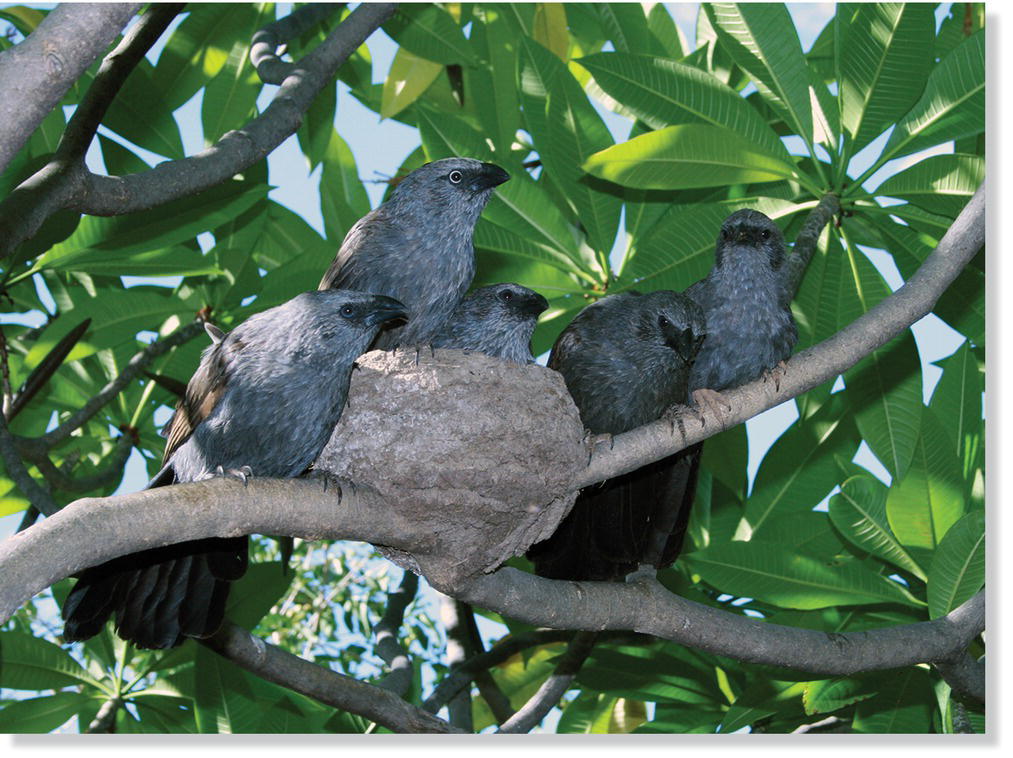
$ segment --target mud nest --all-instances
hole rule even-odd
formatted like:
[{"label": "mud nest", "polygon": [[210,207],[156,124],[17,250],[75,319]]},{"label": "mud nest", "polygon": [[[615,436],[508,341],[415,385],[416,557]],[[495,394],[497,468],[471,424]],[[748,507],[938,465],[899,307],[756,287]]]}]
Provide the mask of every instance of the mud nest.
[{"label": "mud nest", "polygon": [[579,415],[559,373],[537,365],[520,366],[475,353],[426,349],[394,352],[374,351],[361,357],[351,379],[348,406],[314,467],[382,494],[413,528],[398,549],[378,545],[391,560],[426,577],[435,588],[450,587],[477,573],[491,571],[532,544],[550,536],[575,501],[574,476],[587,465],[589,450]]}]

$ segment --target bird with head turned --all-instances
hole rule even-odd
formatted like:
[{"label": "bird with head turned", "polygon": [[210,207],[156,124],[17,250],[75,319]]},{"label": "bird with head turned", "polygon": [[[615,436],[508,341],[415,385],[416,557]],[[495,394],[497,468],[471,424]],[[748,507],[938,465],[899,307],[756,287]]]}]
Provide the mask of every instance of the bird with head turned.
[{"label": "bird with head turned", "polygon": [[[659,419],[671,406],[686,403],[690,373],[705,333],[704,317],[698,306],[683,294],[664,290],[642,295],[633,291],[609,296],[583,309],[560,335],[552,349],[548,366],[561,373],[585,426],[591,433],[615,435]],[[639,567],[659,519],[665,518],[673,479],[682,481],[689,472],[680,453],[582,491],[569,514],[549,539],[536,544],[527,552],[538,575],[550,578],[580,580],[611,580],[623,577]],[[665,565],[673,560],[682,542],[686,522],[680,511],[672,522],[666,522],[658,564]]]},{"label": "bird with head turned", "polygon": [[[211,327],[212,345],[207,348],[169,424],[163,467],[147,488],[201,480],[231,472],[245,481],[249,475],[289,478],[303,474],[324,447],[345,406],[354,360],[368,347],[383,324],[406,316],[405,306],[390,297],[345,290],[305,292],[283,304],[254,315],[228,333]],[[62,607],[65,640],[86,640],[99,632],[112,614],[119,636],[143,648],[174,647],[189,637],[207,638],[221,626],[230,583],[243,576],[247,563],[247,537],[203,539],[155,548],[119,558],[83,571]]]},{"label": "bird with head turned", "polygon": [[540,314],[548,308],[548,301],[541,295],[523,286],[512,283],[502,283],[482,287],[469,294],[457,307],[432,343],[433,348],[449,348],[477,352],[520,364],[533,362],[530,343]]},{"label": "bird with head turned", "polygon": [[427,163],[402,179],[385,202],[354,224],[345,237],[335,259],[321,280],[318,289],[346,288],[386,295],[400,300],[408,309],[407,324],[382,331],[374,346],[381,349],[428,344],[437,334],[464,296],[474,277],[475,265],[472,237],[475,225],[495,188],[509,179],[509,174],[498,166],[469,158],[453,157]]}]

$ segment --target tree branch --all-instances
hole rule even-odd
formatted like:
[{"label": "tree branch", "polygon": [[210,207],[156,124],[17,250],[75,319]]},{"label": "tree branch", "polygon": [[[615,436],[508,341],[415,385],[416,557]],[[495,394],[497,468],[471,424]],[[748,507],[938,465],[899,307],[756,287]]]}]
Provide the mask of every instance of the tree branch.
[{"label": "tree branch", "polygon": [[497,733],[526,733],[539,724],[551,710],[555,707],[570,685],[594,646],[597,634],[593,632],[578,632],[572,639],[553,672],[529,701],[499,729]]},{"label": "tree branch", "polygon": [[338,12],[344,7],[344,3],[314,3],[304,6],[289,15],[266,26],[253,35],[250,53],[250,59],[263,83],[281,85],[285,79],[294,72],[296,65],[281,60],[276,51],[279,46],[301,34],[328,17]]},{"label": "tree branch", "polygon": [[550,581],[512,568],[502,568],[493,574],[478,577],[456,593],[459,598],[530,624],[580,630],[634,630],[745,662],[777,666],[823,675],[838,675],[953,659],[985,628],[985,593],[980,593],[941,619],[861,632],[834,634],[773,624],[702,605],[670,593],[654,580],[626,583]]},{"label": "tree branch", "polygon": [[234,624],[226,623],[220,631],[206,641],[206,645],[234,663],[266,680],[295,691],[343,711],[359,714],[395,732],[404,733],[454,733],[458,731],[442,720],[404,701],[393,693],[380,687],[364,683],[310,662],[267,643]]},{"label": "tree branch", "polygon": [[29,474],[19,454],[15,438],[10,433],[4,414],[0,413],[0,454],[5,464],[6,472],[18,488],[28,499],[31,504],[30,508],[47,515],[52,515],[58,511],[59,507],[49,491],[36,482],[34,478]]},{"label": "tree branch", "polygon": [[[439,617],[445,628],[447,637],[446,650],[446,661],[448,668],[452,668],[466,660],[469,643],[465,616],[461,613],[456,601],[451,597],[440,593],[440,602]],[[465,687],[447,702],[449,722],[454,726],[468,732],[473,732],[472,703],[469,688]]]},{"label": "tree branch", "polygon": [[6,169],[11,160],[72,85],[111,43],[140,7],[139,3],[84,3],[58,5],[24,41],[12,48],[0,53],[0,172]]},{"label": "tree branch", "polygon": [[782,271],[784,290],[789,296],[789,301],[797,294],[806,270],[816,249],[818,241],[823,229],[835,214],[840,213],[840,202],[838,197],[832,193],[823,196],[816,207],[811,211],[796,238],[792,253],[785,261]]},{"label": "tree branch", "polygon": [[[481,697],[485,700],[498,724],[501,724],[513,716],[514,712],[509,699],[503,692],[487,668],[474,671],[473,679]],[[458,615],[466,619],[468,640],[467,649],[467,659],[472,658],[485,652],[485,648],[475,618],[474,609],[469,604],[456,601]]]},{"label": "tree branch", "polygon": [[46,453],[33,461],[46,481],[52,489],[72,493],[83,493],[118,482],[123,477],[123,468],[133,448],[133,439],[130,434],[125,433],[117,439],[114,451],[110,454],[104,469],[86,477],[75,477],[69,475],[54,465]]},{"label": "tree branch", "polygon": [[969,653],[965,652],[951,661],[938,661],[933,664],[944,680],[954,692],[960,695],[972,698],[982,703],[986,701],[986,667],[983,661],[977,661]]},{"label": "tree branch", "polygon": [[120,215],[153,208],[181,197],[195,194],[220,184],[258,162],[298,129],[303,117],[319,90],[331,81],[336,70],[395,10],[395,4],[362,3],[315,49],[301,60],[284,81],[266,110],[241,130],[229,132],[214,145],[190,157],[162,163],[148,171],[123,177],[98,176],[76,165],[49,164],[23,183],[0,204],[0,258],[6,257],[21,243],[35,234],[46,218],[61,208],[71,208],[81,213],[102,216]]},{"label": "tree branch", "polygon": [[388,593],[388,603],[385,613],[373,630],[376,641],[375,649],[388,665],[390,672],[376,684],[402,698],[409,689],[414,675],[414,670],[410,656],[398,641],[399,634],[406,608],[415,598],[418,588],[418,576],[406,570],[400,584],[396,589]]},{"label": "tree branch", "polygon": [[708,408],[697,409],[703,425],[682,432],[680,428],[666,420],[660,420],[614,437],[611,446],[599,445],[594,450],[586,470],[575,479],[574,488],[582,488],[636,469],[693,445],[836,377],[885,344],[930,312],[939,297],[985,243],[985,185],[984,181],[935,248],[910,279],[900,288],[836,334],[809,349],[796,354],[787,363],[787,372],[778,385],[762,379],[722,392],[722,397],[732,409],[723,415]]}]

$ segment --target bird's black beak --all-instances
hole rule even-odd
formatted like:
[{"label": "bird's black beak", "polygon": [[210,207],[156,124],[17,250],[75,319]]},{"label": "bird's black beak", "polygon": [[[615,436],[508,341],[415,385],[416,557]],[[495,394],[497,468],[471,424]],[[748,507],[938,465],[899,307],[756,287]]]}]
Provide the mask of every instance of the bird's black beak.
[{"label": "bird's black beak", "polygon": [[540,294],[534,293],[526,298],[522,309],[525,315],[537,316],[547,309],[549,306],[547,299]]},{"label": "bird's black beak", "polygon": [[509,180],[510,176],[503,168],[491,163],[482,163],[482,168],[474,177],[470,183],[470,187],[473,192],[479,192],[491,189]]},{"label": "bird's black beak", "polygon": [[374,326],[396,320],[408,321],[408,312],[406,306],[396,299],[380,295],[374,295],[369,312],[362,321],[367,325]]}]

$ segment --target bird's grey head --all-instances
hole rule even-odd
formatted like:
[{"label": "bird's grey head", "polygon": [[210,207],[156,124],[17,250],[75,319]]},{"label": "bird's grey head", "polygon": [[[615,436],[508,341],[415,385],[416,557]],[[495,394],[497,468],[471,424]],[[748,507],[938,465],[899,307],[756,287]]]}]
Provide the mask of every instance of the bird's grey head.
[{"label": "bird's grey head", "polygon": [[325,340],[334,339],[359,342],[364,340],[363,349],[372,341],[381,326],[393,321],[405,321],[409,312],[402,303],[391,297],[345,289],[331,289],[306,292],[298,295],[286,304],[289,312],[281,316],[297,323],[303,321],[314,324],[318,338]]},{"label": "bird's grey head", "polygon": [[483,319],[500,319],[506,321],[530,322],[532,330],[540,314],[548,308],[548,301],[540,294],[520,285],[512,283],[502,283],[483,287],[475,290],[460,304],[459,311],[467,310],[476,317]]},{"label": "bird's grey head", "polygon": [[784,261],[785,253],[783,235],[778,226],[767,216],[761,212],[750,209],[742,209],[728,216],[722,224],[716,246],[716,264],[720,268],[727,262],[761,261],[773,269],[779,268]]},{"label": "bird's grey head", "polygon": [[635,337],[641,345],[650,350],[672,350],[687,366],[693,363],[706,335],[705,317],[700,307],[686,295],[669,290],[660,290],[644,295],[640,295],[630,302],[635,315]]},{"label": "bird's grey head", "polygon": [[428,163],[412,172],[399,183],[388,202],[401,206],[408,210],[418,208],[430,214],[446,209],[456,215],[465,214],[477,218],[487,203],[493,190],[510,178],[508,173],[497,165],[468,158],[452,157]]}]

